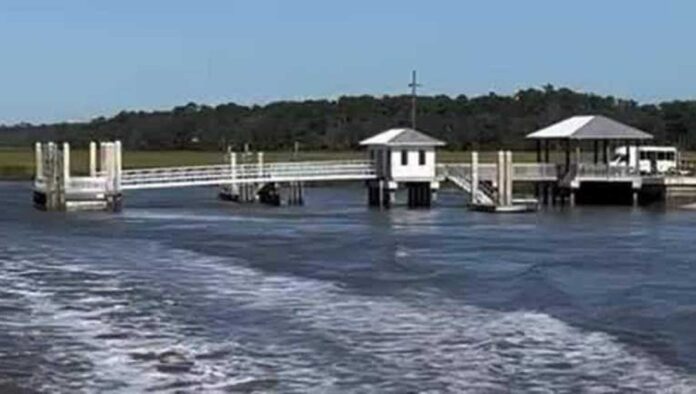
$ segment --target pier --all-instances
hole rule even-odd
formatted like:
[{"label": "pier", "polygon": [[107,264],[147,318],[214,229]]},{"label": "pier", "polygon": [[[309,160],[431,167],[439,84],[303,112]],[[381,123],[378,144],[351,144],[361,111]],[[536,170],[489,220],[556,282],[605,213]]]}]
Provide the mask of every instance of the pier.
[{"label": "pier", "polygon": [[[463,193],[467,205],[474,209],[492,212],[515,212],[536,209],[539,205],[599,203],[645,204],[676,199],[686,202],[696,201],[696,177],[681,173],[670,174],[644,173],[637,165],[615,166],[609,163],[610,147],[620,143],[630,146],[653,137],[648,134],[603,117],[574,117],[531,134],[527,138],[537,142],[537,163],[516,163],[513,151],[499,151],[493,163],[480,163],[478,152],[471,152],[471,161],[466,163],[438,163],[436,150],[445,143],[416,130],[405,128],[388,130],[360,142],[367,150],[366,159],[358,160],[265,162],[263,152],[245,153],[244,164],[238,161],[239,153],[229,150],[217,165],[124,169],[122,146],[119,141],[89,144],[89,174],[75,177],[71,171],[70,144],[36,143],[36,170],[33,202],[38,208],[51,211],[92,210],[121,210],[125,194],[134,190],[211,186],[220,188],[218,194],[222,199],[244,203],[257,202],[275,205],[304,203],[305,185],[315,183],[362,182],[366,185],[368,205],[379,208],[388,208],[397,202],[397,194],[404,194],[405,205],[411,208],[429,208],[436,199],[441,184],[448,182]],[[565,162],[551,163],[549,150],[552,145],[565,150]],[[536,194],[522,198],[515,195],[515,188],[524,183]],[[592,161],[586,162],[581,150],[589,142],[592,148]],[[599,143],[603,145],[600,156]]]}]

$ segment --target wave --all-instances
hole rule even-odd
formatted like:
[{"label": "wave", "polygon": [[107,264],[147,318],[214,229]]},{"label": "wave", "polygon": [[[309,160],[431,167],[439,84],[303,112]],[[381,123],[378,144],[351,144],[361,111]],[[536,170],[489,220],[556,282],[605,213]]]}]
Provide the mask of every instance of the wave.
[{"label": "wave", "polygon": [[[30,377],[14,376],[19,385],[49,392],[82,390],[95,391],[198,390],[287,391],[358,391],[395,392],[423,391],[478,392],[540,391],[635,392],[690,392],[696,385],[696,378],[606,334],[576,328],[546,314],[532,311],[503,312],[480,308],[430,294],[412,297],[361,295],[337,283],[261,271],[233,258],[215,257],[171,247],[152,241],[86,239],[89,249],[80,249],[57,243],[37,251],[15,246],[12,256],[0,258],[0,310],[14,304],[0,323],[0,332],[18,337],[30,333],[41,346],[24,347],[20,341],[9,354],[33,353],[38,362]],[[12,372],[0,370],[0,378]]]}]

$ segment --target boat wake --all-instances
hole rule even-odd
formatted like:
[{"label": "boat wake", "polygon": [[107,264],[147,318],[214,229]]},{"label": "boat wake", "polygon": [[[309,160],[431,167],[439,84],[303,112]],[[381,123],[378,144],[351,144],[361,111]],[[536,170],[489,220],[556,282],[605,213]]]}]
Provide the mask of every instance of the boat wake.
[{"label": "boat wake", "polygon": [[570,392],[694,392],[696,377],[661,363],[658,359],[623,344],[608,334],[581,330],[543,313],[528,311],[507,312],[483,309],[427,294],[420,297],[379,296],[358,294],[337,283],[262,271],[234,258],[214,257],[169,247],[153,241],[85,239],[90,249],[72,249],[58,241],[38,250],[17,246],[0,250],[0,360],[0,388],[4,382],[45,392],[178,390],[245,391],[507,392],[512,391]]}]

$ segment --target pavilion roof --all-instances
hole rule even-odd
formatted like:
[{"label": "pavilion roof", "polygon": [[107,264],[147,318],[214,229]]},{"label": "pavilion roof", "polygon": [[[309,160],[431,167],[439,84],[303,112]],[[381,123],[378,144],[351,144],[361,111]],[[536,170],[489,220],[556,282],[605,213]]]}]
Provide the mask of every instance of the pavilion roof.
[{"label": "pavilion roof", "polygon": [[652,135],[633,127],[619,122],[601,115],[592,115],[590,116],[575,116],[549,126],[527,135],[527,139],[560,139],[583,140],[644,140],[653,139]]}]

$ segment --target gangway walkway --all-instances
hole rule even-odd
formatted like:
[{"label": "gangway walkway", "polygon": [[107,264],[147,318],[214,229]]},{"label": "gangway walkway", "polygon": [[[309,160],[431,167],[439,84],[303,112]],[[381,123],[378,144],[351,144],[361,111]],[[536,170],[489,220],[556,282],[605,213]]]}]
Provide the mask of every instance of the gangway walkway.
[{"label": "gangway walkway", "polygon": [[341,161],[280,162],[263,164],[219,165],[140,169],[124,170],[121,176],[121,190],[127,190],[169,188],[200,186],[216,186],[237,184],[327,181],[351,181],[376,179],[374,167],[371,161],[363,160],[347,160]]}]

